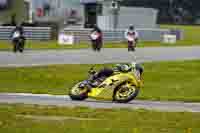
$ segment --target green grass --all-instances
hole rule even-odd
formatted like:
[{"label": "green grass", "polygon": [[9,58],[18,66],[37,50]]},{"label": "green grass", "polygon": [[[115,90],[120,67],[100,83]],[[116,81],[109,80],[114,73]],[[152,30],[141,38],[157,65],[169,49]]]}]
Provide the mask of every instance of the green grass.
[{"label": "green grass", "polygon": [[25,0],[11,0],[11,5],[9,9],[5,10],[0,12],[0,21],[5,23],[6,22],[10,22],[11,17],[10,16],[14,14],[16,14],[16,20],[19,22],[24,21],[26,19],[26,15],[27,11],[25,10],[24,1]]},{"label": "green grass", "polygon": [[[188,61],[168,62],[146,63],[144,65],[145,70],[144,75],[144,87],[141,92],[138,98],[140,99],[157,100],[172,100],[195,101],[200,101],[200,86],[199,88],[200,76],[199,78],[200,72],[199,70],[200,66],[200,59],[195,61]],[[80,80],[87,78],[87,72],[91,65],[54,65],[50,66],[37,67],[23,68],[0,68],[0,92],[12,92],[35,93],[61,94],[67,94],[67,90]],[[99,64],[97,68],[101,67],[103,66]]]},{"label": "green grass", "polygon": [[[74,49],[91,49],[91,44],[87,43],[76,44],[72,45],[60,45],[55,41],[28,41],[26,45],[25,44],[25,49],[30,50],[51,50],[55,49],[58,50],[69,49],[67,50]],[[179,44],[175,45],[167,44],[162,44],[158,42],[140,42],[138,45],[138,47],[154,47],[167,46],[165,47],[174,46],[192,46],[192,44],[190,45],[185,44],[183,45]],[[127,48],[127,44],[125,42],[123,43],[107,43],[103,45],[103,48]],[[8,41],[0,41],[0,51],[10,51],[12,50],[12,46],[10,42]],[[196,42],[194,45],[198,45]]]},{"label": "green grass", "polygon": [[[159,112],[142,110],[118,109],[94,109],[79,107],[73,108],[69,108],[48,106],[26,105],[12,105],[0,104],[0,132],[3,133],[80,133],[78,132],[85,133],[199,133],[200,131],[199,122],[200,124],[200,113],[187,113],[185,112],[175,113]],[[59,120],[47,120],[55,116],[62,119]],[[71,119],[61,120],[67,117],[74,117],[78,119]],[[40,119],[39,116],[45,117],[47,119],[45,120]],[[30,115],[36,118],[26,118],[26,116],[30,116]],[[83,118],[86,120],[79,120],[79,118]],[[98,120],[89,120],[92,118]]]},{"label": "green grass", "polygon": [[[91,44],[89,43],[85,43],[70,45],[60,45],[56,42],[58,41],[52,40],[54,41],[27,41],[27,43],[25,47],[25,49],[33,50],[37,50],[54,49],[84,49],[91,48]],[[127,44],[122,42],[123,43],[107,43],[102,46],[105,48],[127,48]],[[12,50],[12,46],[10,41],[0,41],[0,51],[8,50]],[[139,47],[143,47],[148,46],[148,47],[155,46],[161,46],[158,43],[154,42],[148,42],[148,43],[146,42],[142,43],[142,41],[139,45]],[[170,46],[169,44],[168,46]]]},{"label": "green grass", "polygon": [[[71,45],[62,45],[62,46],[56,43],[58,42],[55,41],[28,41],[26,44],[25,49],[37,50],[50,49],[74,49],[89,48],[89,44],[85,44]],[[0,50],[12,50],[12,45],[10,41],[1,41],[0,44]]]}]

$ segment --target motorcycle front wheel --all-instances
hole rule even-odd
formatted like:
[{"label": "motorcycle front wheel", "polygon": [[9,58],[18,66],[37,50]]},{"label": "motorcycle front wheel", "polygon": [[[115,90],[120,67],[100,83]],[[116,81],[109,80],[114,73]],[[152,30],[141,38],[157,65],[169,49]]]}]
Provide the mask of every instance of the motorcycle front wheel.
[{"label": "motorcycle front wheel", "polygon": [[113,100],[114,102],[123,103],[127,103],[134,99],[135,99],[135,98],[138,94],[139,93],[139,89],[134,85],[130,85],[129,83],[125,83],[121,85],[116,88],[113,94]]},{"label": "motorcycle front wheel", "polygon": [[88,99],[88,89],[85,87],[81,88],[79,87],[80,83],[77,84],[70,90],[69,95],[72,100],[77,100],[81,101],[86,99],[87,97]]}]

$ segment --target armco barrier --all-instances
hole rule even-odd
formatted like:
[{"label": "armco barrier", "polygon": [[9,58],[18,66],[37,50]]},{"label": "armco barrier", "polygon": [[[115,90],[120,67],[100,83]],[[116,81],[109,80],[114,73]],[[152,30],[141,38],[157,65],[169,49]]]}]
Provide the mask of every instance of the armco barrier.
[{"label": "armco barrier", "polygon": [[[140,39],[140,40],[145,41],[162,41],[164,33],[165,34],[170,34],[170,30],[168,29],[150,29],[144,28],[146,29],[137,29]],[[75,36],[75,40],[76,42],[89,41],[89,39],[90,31],[93,29],[85,29],[65,28],[62,32],[66,33],[67,34],[73,34]],[[106,30],[108,31],[103,31],[103,38],[104,42],[114,42],[125,41],[125,39],[124,34],[125,30]]]},{"label": "armco barrier", "polygon": [[[24,27],[24,32],[26,39],[31,40],[50,40],[52,37],[51,32],[52,34],[51,29],[50,27]],[[16,27],[8,26],[0,26],[0,40],[9,40],[11,35],[12,30]]]},{"label": "armco barrier", "polygon": [[[51,27],[24,27],[25,37],[30,40],[50,40],[52,37],[52,31]],[[165,34],[172,34],[171,30],[169,29],[161,29],[157,28],[153,29],[146,29],[148,28],[140,29],[142,28],[136,30],[138,31],[140,38],[140,40],[145,41],[162,41],[164,33]],[[65,28],[62,32],[73,34],[75,38],[75,42],[89,41],[89,39],[90,31],[93,29],[87,29],[81,28],[83,29],[77,28]],[[114,42],[125,41],[124,36],[125,29],[121,29],[119,30],[109,30],[103,31],[103,38],[105,42]],[[7,26],[0,26],[0,40],[6,40],[10,39],[11,33],[14,28],[15,27]],[[178,31],[178,30],[175,32],[180,33],[178,34],[182,36],[180,37],[176,38],[178,39],[182,39],[183,35],[183,31]]]}]

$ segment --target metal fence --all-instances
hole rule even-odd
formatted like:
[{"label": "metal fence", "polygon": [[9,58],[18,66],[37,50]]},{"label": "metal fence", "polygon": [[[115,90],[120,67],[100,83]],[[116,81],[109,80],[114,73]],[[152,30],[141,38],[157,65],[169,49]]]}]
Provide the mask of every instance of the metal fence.
[{"label": "metal fence", "polygon": [[[166,34],[170,34],[172,33],[170,29],[166,29],[152,28],[143,28],[145,29],[139,28],[141,29],[137,29],[137,31],[139,35],[141,41],[162,41],[163,39],[163,35]],[[93,29],[80,29],[70,28],[66,28],[61,32],[67,33],[65,34],[70,34],[74,35],[75,39],[76,42],[89,41],[89,39],[90,31]],[[125,30],[106,30],[108,31],[103,31],[103,38],[104,42],[114,42],[125,41],[125,39],[124,34]],[[183,31],[181,31],[177,30],[177,34],[180,34],[179,38],[176,38],[179,40],[183,38]]]},{"label": "metal fence", "polygon": [[[24,32],[26,39],[31,40],[50,40],[52,37],[52,32],[50,27],[24,27]],[[11,34],[12,30],[16,27],[10,26],[0,26],[0,40],[6,40],[10,39]]]},{"label": "metal fence", "polygon": [[[176,34],[178,38],[176,39],[181,40],[183,37],[183,31],[179,30],[161,29],[151,28],[153,29],[143,28],[145,29],[139,28],[141,29],[137,29],[137,30],[139,34],[140,40],[145,41],[162,41],[163,39],[163,35],[166,34]],[[50,27],[24,27],[25,37],[29,40],[48,40],[52,39],[52,28]],[[77,28],[66,28],[61,32],[64,32],[68,34],[73,34],[75,39],[76,44],[77,43],[82,42],[88,42],[91,29]],[[103,38],[104,42],[114,42],[125,41],[124,32],[126,31],[123,29],[121,30],[109,30],[103,31]],[[6,40],[10,39],[11,33],[14,28],[15,27],[7,26],[0,26],[0,40]]]}]

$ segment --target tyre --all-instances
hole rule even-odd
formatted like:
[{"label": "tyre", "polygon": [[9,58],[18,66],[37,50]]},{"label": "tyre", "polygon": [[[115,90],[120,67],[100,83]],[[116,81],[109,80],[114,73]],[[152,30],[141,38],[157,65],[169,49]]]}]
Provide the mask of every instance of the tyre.
[{"label": "tyre", "polygon": [[19,51],[21,52],[19,53],[23,53],[23,49],[21,47]]},{"label": "tyre", "polygon": [[24,49],[22,45],[20,45],[19,50],[20,53],[23,53]]},{"label": "tyre", "polygon": [[14,44],[13,48],[13,52],[16,53],[17,51],[17,44]]},{"label": "tyre", "polygon": [[19,51],[22,53],[24,51],[24,47],[25,43],[24,39],[21,38],[19,42]]},{"label": "tyre", "polygon": [[116,88],[113,94],[113,100],[114,102],[123,103],[127,103],[134,99],[135,99],[139,92],[139,90],[135,85],[131,85],[127,83],[124,83],[122,84]]},{"label": "tyre", "polygon": [[82,88],[79,87],[80,83],[79,83],[73,87],[70,91],[69,95],[72,100],[76,100],[81,101],[86,99],[87,97],[88,99],[88,89],[86,87]]},{"label": "tyre", "polygon": [[20,51],[20,42],[17,42],[16,45],[16,51]]},{"label": "tyre", "polygon": [[24,48],[23,44],[20,44],[19,50],[22,54],[24,50]]}]

